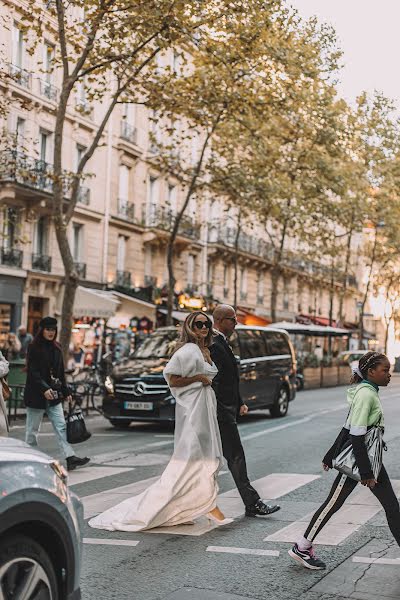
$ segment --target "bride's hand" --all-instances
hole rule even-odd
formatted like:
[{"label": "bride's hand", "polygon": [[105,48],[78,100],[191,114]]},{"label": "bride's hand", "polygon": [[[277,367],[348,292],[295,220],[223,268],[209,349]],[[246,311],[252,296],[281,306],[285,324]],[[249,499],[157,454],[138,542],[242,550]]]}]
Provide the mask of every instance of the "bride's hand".
[{"label": "bride's hand", "polygon": [[198,381],[202,383],[204,387],[205,386],[209,386],[212,384],[212,380],[210,380],[208,376],[204,375],[198,375]]}]

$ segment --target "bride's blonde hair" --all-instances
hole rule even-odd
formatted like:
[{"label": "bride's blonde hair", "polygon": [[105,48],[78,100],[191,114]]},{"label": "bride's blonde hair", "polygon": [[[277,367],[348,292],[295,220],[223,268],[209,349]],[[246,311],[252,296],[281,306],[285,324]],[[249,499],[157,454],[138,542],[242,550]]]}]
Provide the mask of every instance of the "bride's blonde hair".
[{"label": "bride's blonde hair", "polygon": [[195,335],[194,324],[197,318],[201,315],[205,317],[209,321],[210,325],[207,336],[204,340],[204,345],[207,347],[211,346],[213,334],[212,329],[212,321],[208,315],[201,311],[195,311],[187,316],[182,326],[180,337],[174,349],[174,353],[175,352],[184,345],[188,343],[194,343],[199,345],[199,338]]}]

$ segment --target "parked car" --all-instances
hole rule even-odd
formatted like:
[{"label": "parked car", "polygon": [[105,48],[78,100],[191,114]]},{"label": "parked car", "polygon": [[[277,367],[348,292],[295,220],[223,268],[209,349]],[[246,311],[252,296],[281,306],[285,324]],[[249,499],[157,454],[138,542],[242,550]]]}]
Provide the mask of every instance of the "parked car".
[{"label": "parked car", "polygon": [[[111,375],[106,378],[105,383],[106,390],[103,400],[103,414],[115,427],[126,428],[133,421],[175,421],[175,400],[171,394],[162,373],[179,335],[178,329],[171,327],[163,327],[152,333],[134,353],[131,358],[116,366]],[[273,417],[282,417],[287,414],[289,402],[294,399],[296,391],[296,364],[294,350],[286,332],[268,327],[251,327],[239,325],[230,339],[230,343],[239,365],[241,394],[250,411],[260,409],[268,409]]]},{"label": "parked car", "polygon": [[81,597],[79,579],[82,554],[81,541],[81,529],[83,521],[83,510],[80,499],[67,488],[67,474],[61,465],[55,460],[22,442],[12,438],[0,438],[0,591],[0,597],[5,599],[44,600],[79,600]]},{"label": "parked car", "polygon": [[351,350],[339,353],[339,364],[348,364],[351,370],[358,367],[359,359],[368,351],[364,350]]}]

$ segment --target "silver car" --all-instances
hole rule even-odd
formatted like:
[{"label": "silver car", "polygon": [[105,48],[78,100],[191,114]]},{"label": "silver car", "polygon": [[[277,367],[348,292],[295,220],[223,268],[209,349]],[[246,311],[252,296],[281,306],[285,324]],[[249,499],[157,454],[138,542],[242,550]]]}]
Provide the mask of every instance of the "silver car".
[{"label": "silver car", "polygon": [[82,552],[82,536],[83,508],[79,498],[67,488],[67,474],[61,465],[54,459],[18,440],[11,438],[0,438],[0,599],[37,600],[79,600],[81,596],[79,583]]}]

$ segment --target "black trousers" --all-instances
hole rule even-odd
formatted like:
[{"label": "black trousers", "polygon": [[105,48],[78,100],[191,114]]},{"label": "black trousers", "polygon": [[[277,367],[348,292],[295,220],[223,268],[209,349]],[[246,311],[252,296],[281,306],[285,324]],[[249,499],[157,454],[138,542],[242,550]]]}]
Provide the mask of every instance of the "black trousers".
[{"label": "black trousers", "polygon": [[[304,535],[306,539],[312,542],[334,513],[338,511],[355,488],[358,482],[347,477],[339,473],[326,500],[314,515]],[[383,465],[378,478],[378,484],[371,491],[380,502],[386,513],[388,525],[393,536],[400,547],[400,512],[399,503],[385,468]]]},{"label": "black trousers", "polygon": [[244,452],[240,438],[237,423],[221,423],[220,421],[219,425],[224,456],[227,461],[228,467],[233,477],[241,498],[246,506],[253,506],[260,498],[259,494],[252,486],[248,478],[246,462]]}]

